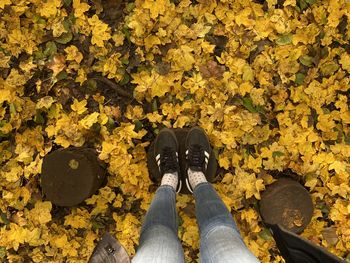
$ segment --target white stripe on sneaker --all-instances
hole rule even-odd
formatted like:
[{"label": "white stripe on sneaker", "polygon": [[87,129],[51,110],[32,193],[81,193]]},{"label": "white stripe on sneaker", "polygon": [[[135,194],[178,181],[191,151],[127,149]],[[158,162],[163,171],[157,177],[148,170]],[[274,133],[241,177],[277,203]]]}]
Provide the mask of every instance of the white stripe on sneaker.
[{"label": "white stripe on sneaker", "polygon": [[209,158],[210,154],[208,152],[204,151],[206,157]]},{"label": "white stripe on sneaker", "polygon": [[156,161],[160,160],[160,155],[159,153],[156,157]]}]

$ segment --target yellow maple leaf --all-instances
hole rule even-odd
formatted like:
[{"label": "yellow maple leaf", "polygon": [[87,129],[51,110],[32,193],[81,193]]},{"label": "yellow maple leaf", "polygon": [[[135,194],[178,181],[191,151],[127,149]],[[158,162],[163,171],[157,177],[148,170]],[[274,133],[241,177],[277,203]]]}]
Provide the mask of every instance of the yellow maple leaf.
[{"label": "yellow maple leaf", "polygon": [[91,127],[94,123],[98,122],[99,113],[98,112],[94,112],[94,113],[87,115],[86,117],[79,121],[79,123],[83,128],[87,129],[91,128]]},{"label": "yellow maple leaf", "polygon": [[51,212],[52,206],[51,202],[47,201],[41,202],[42,201],[37,201],[33,209],[29,211],[29,215],[28,216],[32,221],[37,223],[38,224],[43,224],[47,223],[51,221]]},{"label": "yellow maple leaf", "polygon": [[38,109],[43,109],[41,108],[49,109],[54,102],[55,100],[50,96],[46,96],[42,98],[37,102],[36,107]]},{"label": "yellow maple leaf", "polygon": [[87,100],[78,101],[77,99],[74,99],[72,106],[71,104],[71,109],[79,114],[82,114],[86,112],[87,108],[86,109],[87,101]]},{"label": "yellow maple leaf", "polygon": [[90,9],[90,7],[89,5],[85,3],[81,3],[81,1],[79,0],[73,0],[74,15],[76,18],[80,18],[84,16],[84,13]]},{"label": "yellow maple leaf", "polygon": [[44,17],[48,18],[52,16],[54,16],[58,13],[59,9],[57,9],[61,6],[62,2],[61,0],[49,0],[45,2],[44,2],[42,6],[39,11],[40,11],[40,15]]},{"label": "yellow maple leaf", "polygon": [[339,61],[342,66],[342,68],[348,72],[349,74],[350,72],[350,55],[345,52],[340,56],[340,60]]},{"label": "yellow maple leaf", "polygon": [[146,0],[148,1],[144,1],[143,6],[144,8],[149,9],[150,13],[150,17],[153,19],[156,19],[159,15],[163,15],[165,13],[167,5],[169,5],[170,4],[168,0]]},{"label": "yellow maple leaf", "polygon": [[65,217],[64,225],[66,225],[70,226],[74,228],[88,228],[91,224],[90,219],[90,215],[88,211],[84,209],[81,209],[77,208],[76,210],[74,209],[71,214],[70,214],[66,216]]},{"label": "yellow maple leaf", "polygon": [[11,101],[12,96],[11,95],[11,91],[6,89],[0,89],[0,104],[4,102],[5,101]]},{"label": "yellow maple leaf", "polygon": [[194,49],[187,45],[183,45],[179,47],[181,48],[175,49],[170,49],[167,54],[167,58],[172,64],[172,69],[174,70],[178,70],[185,71],[190,70],[195,62],[195,59],[193,53]]},{"label": "yellow maple leaf", "polygon": [[68,239],[66,234],[62,234],[57,236],[56,237],[51,239],[50,242],[53,245],[58,248],[64,249],[67,244],[68,240]]},{"label": "yellow maple leaf", "polygon": [[73,45],[70,46],[64,49],[67,54],[67,60],[76,61],[78,63],[82,62],[83,56],[81,52],[80,53],[77,47]]},{"label": "yellow maple leaf", "polygon": [[111,38],[110,29],[108,25],[100,20],[97,15],[93,15],[91,19],[90,17],[88,20],[88,22],[92,29],[92,38],[91,43],[99,47],[104,47],[104,41],[106,41],[110,39]]}]

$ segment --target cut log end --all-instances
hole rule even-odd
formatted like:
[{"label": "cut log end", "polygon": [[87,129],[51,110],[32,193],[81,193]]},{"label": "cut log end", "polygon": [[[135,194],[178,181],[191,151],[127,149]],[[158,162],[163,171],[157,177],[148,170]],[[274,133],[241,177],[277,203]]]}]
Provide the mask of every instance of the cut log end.
[{"label": "cut log end", "polygon": [[66,149],[60,149],[53,152],[44,157],[42,168],[41,181],[42,190],[47,199],[53,203],[60,206],[72,206],[77,205],[82,202],[87,198],[94,194],[104,181],[105,177],[105,172],[98,160],[95,153],[92,149],[84,148],[70,148]]},{"label": "cut log end", "polygon": [[281,178],[276,182],[269,186],[263,194],[259,205],[260,207],[260,212],[264,222],[268,224],[278,224],[295,233],[299,233],[303,231],[310,222],[313,212],[313,204],[309,193],[300,183],[288,178]]}]

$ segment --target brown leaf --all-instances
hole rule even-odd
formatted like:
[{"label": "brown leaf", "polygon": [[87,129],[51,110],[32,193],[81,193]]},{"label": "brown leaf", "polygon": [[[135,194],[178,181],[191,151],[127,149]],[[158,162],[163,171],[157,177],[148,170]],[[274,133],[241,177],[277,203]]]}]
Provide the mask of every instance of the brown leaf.
[{"label": "brown leaf", "polygon": [[225,71],[225,66],[220,65],[215,61],[208,61],[207,64],[200,66],[200,72],[204,78],[212,78],[210,77],[218,78],[218,79],[222,78],[223,74]]},{"label": "brown leaf", "polygon": [[53,77],[57,76],[66,66],[65,61],[65,56],[60,54],[56,54],[53,58],[48,64],[47,62],[47,67],[53,71]]}]

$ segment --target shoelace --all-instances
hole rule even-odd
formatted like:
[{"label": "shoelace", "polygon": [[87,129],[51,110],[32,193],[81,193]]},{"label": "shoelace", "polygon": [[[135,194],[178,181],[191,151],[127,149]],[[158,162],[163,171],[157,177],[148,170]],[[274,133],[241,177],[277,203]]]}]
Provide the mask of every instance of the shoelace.
[{"label": "shoelace", "polygon": [[203,167],[203,166],[205,162],[205,157],[203,147],[200,145],[194,144],[196,145],[190,145],[189,148],[189,164],[190,166]]},{"label": "shoelace", "polygon": [[164,173],[165,172],[170,171],[174,171],[178,170],[178,163],[176,153],[171,147],[165,147],[162,151],[160,163],[160,166]]}]

